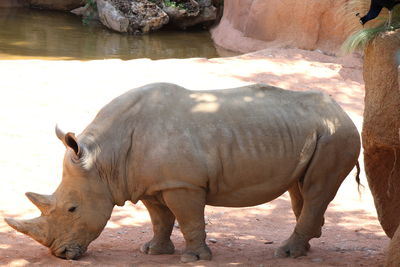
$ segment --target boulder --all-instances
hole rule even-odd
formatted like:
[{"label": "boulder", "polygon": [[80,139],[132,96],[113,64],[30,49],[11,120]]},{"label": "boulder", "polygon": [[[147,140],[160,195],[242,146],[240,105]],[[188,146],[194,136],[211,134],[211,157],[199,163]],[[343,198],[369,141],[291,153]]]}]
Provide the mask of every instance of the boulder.
[{"label": "boulder", "polygon": [[389,237],[393,237],[394,234],[399,225],[400,219],[400,143],[399,135],[400,123],[400,97],[398,75],[398,71],[396,61],[396,53],[400,46],[400,30],[380,34],[368,45],[365,50],[363,75],[365,83],[365,103],[364,120],[362,134],[364,153],[364,158],[365,170],[370,188],[373,196],[378,215],[378,218],[385,232]]},{"label": "boulder", "polygon": [[71,10],[85,5],[85,0],[27,0],[27,3],[32,7],[37,8],[54,10],[69,11]]},{"label": "boulder", "polygon": [[218,13],[218,9],[213,5],[213,1],[209,0],[189,0],[185,1],[177,2],[173,5],[167,5],[162,1],[161,5],[163,9],[168,15],[170,19],[170,24],[179,28],[184,29],[200,24],[206,26],[211,24],[216,21]]},{"label": "boulder", "polygon": [[399,254],[400,248],[400,227],[398,227],[392,239],[388,250],[387,253],[385,264],[385,267],[399,267],[400,265],[400,252]]},{"label": "boulder", "polygon": [[330,52],[334,52],[338,51],[347,34],[347,28],[343,17],[338,15],[343,11],[344,7],[348,0],[306,0],[302,1],[294,0],[226,0],[224,6],[224,13],[220,23],[212,32],[212,36],[214,40],[218,45],[233,51],[248,52],[275,46],[279,46],[283,47],[287,46],[310,50],[319,49]]},{"label": "boulder", "polygon": [[146,0],[136,0],[132,1],[120,0],[96,0],[97,2],[98,15],[100,20],[106,27],[119,32],[126,32],[136,34],[141,34],[156,30],[160,28],[169,21],[168,15],[160,8],[156,4]]}]

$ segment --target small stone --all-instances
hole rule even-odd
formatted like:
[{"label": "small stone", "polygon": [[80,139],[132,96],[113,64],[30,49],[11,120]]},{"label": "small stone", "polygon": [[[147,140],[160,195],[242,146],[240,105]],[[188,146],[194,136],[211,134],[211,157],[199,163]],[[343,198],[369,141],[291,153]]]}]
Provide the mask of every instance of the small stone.
[{"label": "small stone", "polygon": [[273,244],[273,241],[265,241],[264,244]]},{"label": "small stone", "polygon": [[314,258],[310,260],[313,262],[321,262],[324,260],[321,258]]},{"label": "small stone", "polygon": [[213,243],[217,243],[217,240],[213,238],[211,238],[210,237],[209,242]]}]

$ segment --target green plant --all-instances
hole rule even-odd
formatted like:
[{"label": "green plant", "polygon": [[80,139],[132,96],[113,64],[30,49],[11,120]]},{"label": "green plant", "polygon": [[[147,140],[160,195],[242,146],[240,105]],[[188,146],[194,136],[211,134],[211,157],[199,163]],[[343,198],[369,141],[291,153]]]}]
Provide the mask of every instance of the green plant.
[{"label": "green plant", "polygon": [[342,45],[341,49],[343,54],[348,54],[358,50],[363,51],[367,44],[375,38],[378,34],[393,30],[400,28],[400,8],[395,8],[392,12],[393,16],[392,20],[392,24],[389,28],[386,24],[388,19],[388,14],[387,10],[383,10],[378,18],[371,21],[366,24],[363,28],[359,22],[359,17],[355,17],[358,12],[362,16],[368,12],[370,0],[350,0],[341,12],[347,22],[346,29],[347,27],[349,33],[347,38]]},{"label": "green plant", "polygon": [[87,25],[93,20],[97,13],[97,4],[95,0],[86,0],[86,4],[85,7],[87,11],[86,14],[83,15],[82,21],[84,25]]},{"label": "green plant", "polygon": [[177,3],[174,1],[168,0],[164,0],[164,4],[165,6],[177,8],[182,9],[186,9],[186,5],[185,7],[184,3]]},{"label": "green plant", "polygon": [[86,4],[92,7],[97,8],[96,1],[94,0],[86,0]]}]

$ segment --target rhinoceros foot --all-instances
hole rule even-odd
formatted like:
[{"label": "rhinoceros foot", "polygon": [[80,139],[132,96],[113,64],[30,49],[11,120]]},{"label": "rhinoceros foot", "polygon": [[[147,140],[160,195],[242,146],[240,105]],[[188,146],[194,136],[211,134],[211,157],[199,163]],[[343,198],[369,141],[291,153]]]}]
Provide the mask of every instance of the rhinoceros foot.
[{"label": "rhinoceros foot", "polygon": [[278,248],[275,253],[275,256],[280,258],[289,257],[296,258],[302,256],[306,256],[307,252],[310,248],[310,244],[307,242],[295,236],[297,235],[292,235],[289,239],[285,241],[283,245]]},{"label": "rhinoceros foot", "polygon": [[186,251],[182,254],[181,259],[181,261],[185,263],[190,262],[192,262],[200,260],[211,260],[212,256],[212,255],[211,251],[207,245],[205,245],[196,249],[186,249]]},{"label": "rhinoceros foot", "polygon": [[167,254],[172,254],[176,251],[174,245],[171,240],[163,240],[163,241],[152,239],[152,240],[146,243],[141,246],[140,251],[143,253],[152,255]]}]

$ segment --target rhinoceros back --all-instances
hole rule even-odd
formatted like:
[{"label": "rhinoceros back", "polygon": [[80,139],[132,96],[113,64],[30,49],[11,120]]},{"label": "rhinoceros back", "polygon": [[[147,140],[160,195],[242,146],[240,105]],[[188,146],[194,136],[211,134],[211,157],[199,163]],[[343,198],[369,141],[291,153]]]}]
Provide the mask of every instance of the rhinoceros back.
[{"label": "rhinoceros back", "polygon": [[266,85],[254,85],[231,89],[221,90],[191,91],[173,84],[149,84],[130,91],[115,99],[101,110],[95,119],[81,136],[91,136],[91,142],[96,142],[101,147],[98,159],[103,164],[116,164],[110,169],[117,169],[112,179],[122,180],[131,196],[153,195],[160,191],[175,188],[202,188],[207,190],[209,204],[227,206],[246,206],[259,204],[270,200],[285,192],[290,185],[303,174],[314,152],[318,139],[322,136],[329,136],[338,146],[359,138],[356,128],[343,110],[328,95],[318,92],[297,92],[284,90]]}]

